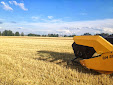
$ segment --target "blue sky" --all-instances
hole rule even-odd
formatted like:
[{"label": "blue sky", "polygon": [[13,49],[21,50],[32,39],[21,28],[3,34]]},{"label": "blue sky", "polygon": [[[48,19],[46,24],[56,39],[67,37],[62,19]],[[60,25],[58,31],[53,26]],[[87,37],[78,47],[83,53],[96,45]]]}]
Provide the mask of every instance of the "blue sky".
[{"label": "blue sky", "polygon": [[76,35],[82,34],[86,32],[89,32],[93,34],[95,33],[99,33],[103,32],[108,33],[113,33],[113,0],[1,0],[0,3],[0,31],[2,31],[6,29],[9,30],[23,32],[27,34],[28,33],[46,34],[51,33],[66,34],[70,35],[71,34],[78,34]]}]

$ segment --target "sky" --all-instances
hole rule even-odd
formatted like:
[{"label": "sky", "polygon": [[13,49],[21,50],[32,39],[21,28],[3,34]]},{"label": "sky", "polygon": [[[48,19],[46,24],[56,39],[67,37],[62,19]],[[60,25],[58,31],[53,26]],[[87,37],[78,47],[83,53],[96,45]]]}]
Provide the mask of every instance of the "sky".
[{"label": "sky", "polygon": [[112,34],[113,32],[113,0],[0,0],[0,31],[8,30],[12,30],[13,32],[20,31],[18,32],[23,32],[26,34],[30,33],[41,34],[48,34],[53,33],[63,35],[70,35],[74,34],[79,35],[89,32],[88,33],[94,34],[99,33],[108,33]]}]

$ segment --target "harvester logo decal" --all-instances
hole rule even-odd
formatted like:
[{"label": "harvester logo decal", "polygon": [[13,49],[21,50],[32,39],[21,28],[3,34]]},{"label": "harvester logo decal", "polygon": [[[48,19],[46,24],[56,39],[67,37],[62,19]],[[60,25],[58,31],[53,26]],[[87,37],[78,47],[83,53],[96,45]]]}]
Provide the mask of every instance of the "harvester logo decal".
[{"label": "harvester logo decal", "polygon": [[108,55],[110,56],[105,56],[101,57],[103,58],[103,60],[111,58],[113,58],[113,55]]}]

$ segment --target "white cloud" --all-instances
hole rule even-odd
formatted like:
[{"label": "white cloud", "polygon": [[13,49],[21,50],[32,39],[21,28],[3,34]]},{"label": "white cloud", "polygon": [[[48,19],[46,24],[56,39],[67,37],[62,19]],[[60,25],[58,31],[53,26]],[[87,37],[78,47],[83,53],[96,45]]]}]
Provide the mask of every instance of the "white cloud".
[{"label": "white cloud", "polygon": [[70,30],[62,29],[61,30],[57,30],[57,34],[58,33],[65,35],[63,34],[71,34],[71,31]]},{"label": "white cloud", "polygon": [[54,19],[49,22],[58,23],[64,22],[60,19]]},{"label": "white cloud", "polygon": [[87,13],[80,13],[80,15],[87,15]]},{"label": "white cloud", "polygon": [[34,21],[39,19],[41,17],[33,16],[31,17]]},{"label": "white cloud", "polygon": [[[18,32],[22,31],[21,32],[23,31],[25,33],[33,33],[44,34],[53,33],[57,33],[63,35],[67,34],[68,35],[74,34],[79,35],[83,34],[87,32],[91,33],[92,34],[105,32],[103,33],[112,33],[113,35],[113,19],[105,19],[103,20],[99,20],[87,21],[83,21],[67,22],[63,22],[65,21],[59,22],[40,22],[36,23],[35,21],[35,23],[27,22],[20,22],[19,24],[19,22],[15,24],[11,23],[7,23],[1,24],[1,27],[5,29],[9,29],[13,31],[20,31]],[[22,27],[21,31],[19,28],[18,30],[18,27]]]},{"label": "white cloud", "polygon": [[18,29],[22,29],[24,27],[18,27]]},{"label": "white cloud", "polygon": [[60,19],[50,19],[52,20],[45,19],[41,19],[43,22],[48,23],[58,23],[65,22]]},{"label": "white cloud", "polygon": [[43,16],[39,15],[40,16],[33,16],[30,18],[34,21],[37,21],[38,19],[38,23],[40,20],[40,22],[49,23],[58,23],[63,22],[62,19],[53,19],[53,16],[48,16],[48,19],[44,19]]},{"label": "white cloud", "polygon": [[98,20],[88,21],[83,21],[69,22],[54,22],[56,23],[51,22],[39,23],[29,23],[29,25],[35,29],[32,30],[36,30],[36,28],[39,30],[43,29],[50,30],[49,32],[52,33],[68,34],[75,34],[79,35],[87,32],[94,34],[95,33],[103,33],[101,32],[108,33],[113,33],[113,26],[112,22],[113,24],[113,19],[106,19],[102,20]]},{"label": "white cloud", "polygon": [[48,19],[53,19],[53,16],[48,16]]},{"label": "white cloud", "polygon": [[22,10],[27,11],[29,9],[25,8],[24,3],[18,3],[15,1],[9,1],[10,4],[13,4],[20,7]]},{"label": "white cloud", "polygon": [[113,28],[103,28],[103,31],[107,33],[113,33]]},{"label": "white cloud", "polygon": [[1,0],[1,4],[3,4],[3,9],[8,10],[13,10],[8,4],[2,1]]}]

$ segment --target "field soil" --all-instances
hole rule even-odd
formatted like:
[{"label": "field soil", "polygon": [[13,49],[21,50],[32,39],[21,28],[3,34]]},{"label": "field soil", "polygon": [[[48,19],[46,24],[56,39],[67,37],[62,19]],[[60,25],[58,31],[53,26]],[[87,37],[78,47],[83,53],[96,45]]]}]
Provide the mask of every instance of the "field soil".
[{"label": "field soil", "polygon": [[0,37],[0,85],[113,85],[113,74],[108,75],[97,73],[96,71],[85,68],[78,63],[73,65],[73,64],[70,63],[71,59],[72,59],[75,57],[72,49],[73,38],[64,37],[66,38],[58,37],[55,38],[51,37],[25,37],[27,36],[21,37],[12,37],[8,36],[10,37]]}]

